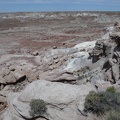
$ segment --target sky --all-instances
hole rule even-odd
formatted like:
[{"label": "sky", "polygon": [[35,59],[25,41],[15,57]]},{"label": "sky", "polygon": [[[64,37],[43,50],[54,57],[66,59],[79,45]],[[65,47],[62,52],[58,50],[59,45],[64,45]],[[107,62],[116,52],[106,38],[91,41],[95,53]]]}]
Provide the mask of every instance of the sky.
[{"label": "sky", "polygon": [[71,0],[0,0],[0,12],[41,12],[58,11],[120,11],[120,0],[73,0],[75,1]]}]

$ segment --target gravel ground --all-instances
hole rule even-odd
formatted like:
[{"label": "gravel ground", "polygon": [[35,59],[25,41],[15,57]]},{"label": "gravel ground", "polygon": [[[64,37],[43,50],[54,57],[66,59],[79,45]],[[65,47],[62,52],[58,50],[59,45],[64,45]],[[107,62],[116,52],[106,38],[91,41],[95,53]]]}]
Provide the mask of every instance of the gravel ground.
[{"label": "gravel ground", "polygon": [[60,12],[56,13],[7,13],[5,14],[1,13],[0,16],[0,55],[7,54],[12,54],[16,53],[18,54],[24,52],[32,52],[36,50],[46,49],[55,46],[59,48],[64,47],[71,47],[81,42],[95,40],[101,37],[105,33],[105,29],[106,27],[114,24],[115,20],[120,20],[120,13],[115,12],[111,13],[103,12],[90,12],[92,13],[86,12]]}]

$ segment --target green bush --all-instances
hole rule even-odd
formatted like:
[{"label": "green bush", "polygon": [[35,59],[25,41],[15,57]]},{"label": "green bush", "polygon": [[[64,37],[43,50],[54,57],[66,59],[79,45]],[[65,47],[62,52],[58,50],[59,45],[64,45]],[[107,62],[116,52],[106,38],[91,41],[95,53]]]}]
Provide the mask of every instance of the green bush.
[{"label": "green bush", "polygon": [[81,72],[85,73],[85,72],[90,70],[90,67],[88,66],[84,66],[86,67],[82,67],[80,71]]},{"label": "green bush", "polygon": [[43,100],[39,99],[32,99],[30,103],[31,111],[30,110],[30,115],[33,116],[41,115],[45,113],[46,113],[47,107],[46,109],[46,104]]},{"label": "green bush", "polygon": [[107,120],[120,120],[120,111],[113,110],[109,112]]},{"label": "green bush", "polygon": [[113,86],[109,87],[106,89],[106,93],[107,92],[115,93],[116,91],[115,87]]},{"label": "green bush", "polygon": [[[95,113],[98,115],[105,113],[104,112],[103,106],[101,104],[103,100],[100,98],[99,94],[95,93],[97,92],[91,91],[87,96],[85,100],[85,109],[90,112]],[[101,101],[101,102],[100,103],[100,101]]]},{"label": "green bush", "polygon": [[99,92],[97,93],[93,91],[91,92],[87,95],[87,96],[85,100],[85,105],[84,103],[85,107],[85,111],[86,110],[95,114],[100,115],[104,114],[104,113],[109,111],[112,110],[116,110],[120,111],[120,95],[119,93],[105,92]]}]

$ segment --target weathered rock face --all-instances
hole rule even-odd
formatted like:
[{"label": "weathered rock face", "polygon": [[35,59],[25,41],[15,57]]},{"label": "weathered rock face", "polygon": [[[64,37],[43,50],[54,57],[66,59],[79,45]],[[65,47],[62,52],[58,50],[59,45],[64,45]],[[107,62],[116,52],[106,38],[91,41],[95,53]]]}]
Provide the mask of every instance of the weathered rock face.
[{"label": "weathered rock face", "polygon": [[110,37],[112,40],[112,41],[116,42],[116,44],[120,45],[120,32],[114,32],[116,33],[112,33],[111,32]]},{"label": "weathered rock face", "polygon": [[114,25],[117,32],[120,31],[120,20],[118,23],[117,21]]},{"label": "weathered rock face", "polygon": [[116,45],[118,46],[115,46],[114,51],[112,53],[111,57],[107,59],[103,67],[103,69],[105,72],[105,79],[112,82],[112,83],[116,83],[119,79],[120,75],[119,76],[120,71],[119,66],[120,66],[120,62],[119,64],[120,60],[119,57],[120,59],[119,52],[120,52],[119,49],[120,46]]},{"label": "weathered rock face", "polygon": [[47,105],[47,113],[42,116],[43,117],[50,120],[78,120],[85,119],[85,117],[81,115],[81,114],[84,109],[84,103],[85,97],[91,90],[95,90],[95,87],[91,84],[89,82],[80,86],[74,85],[65,84],[61,83],[52,82],[41,80],[37,80],[39,81],[35,81],[28,85],[22,92],[18,93],[10,93],[8,96],[8,108],[6,112],[5,111],[3,120],[11,120],[15,119],[20,120],[28,119],[33,118],[31,117],[29,112],[30,110],[30,106],[29,104],[32,99],[41,99],[45,101]]},{"label": "weathered rock face", "polygon": [[39,74],[40,73],[36,74],[38,73],[34,70],[36,70],[36,66],[35,66],[31,63],[27,63],[26,64],[27,60],[24,60],[20,61],[15,61],[7,62],[1,66],[0,67],[0,90],[1,90],[5,87],[3,86],[10,85],[14,85],[18,83],[24,82],[25,80],[29,82],[31,82],[37,79],[37,77]]},{"label": "weathered rock face", "polygon": [[0,72],[0,78],[1,76],[0,83],[3,84],[7,84],[14,83],[19,80],[23,78],[24,76],[25,78],[25,73],[19,68],[12,70],[11,70],[8,68],[3,68]]},{"label": "weathered rock face", "polygon": [[104,80],[109,81],[113,83],[117,83],[115,82],[119,81],[120,77],[120,32],[115,32],[110,34],[110,39],[105,41],[98,41],[96,44],[96,45],[91,54],[93,62],[94,63],[98,61],[99,60],[104,58],[104,60],[102,61],[104,61],[102,69],[104,76]]},{"label": "weathered rock face", "polygon": [[104,40],[99,40],[101,41],[97,41],[95,46],[92,52],[88,54],[90,54],[90,57],[92,57],[92,62],[94,63],[98,61],[102,56],[103,58],[104,52]]},{"label": "weathered rock face", "polygon": [[[39,64],[39,68],[38,68],[40,71],[39,75],[39,79],[44,79],[50,81],[64,81],[62,82],[66,81],[70,82],[72,81],[76,81],[78,75],[74,74],[75,71],[77,71],[86,66],[90,66],[88,65],[92,64],[91,59],[88,59],[89,55],[87,51],[88,51],[94,47],[95,45],[95,41],[91,41],[93,42],[88,42],[82,43],[77,45],[72,48],[60,49],[52,49],[48,51],[44,52],[45,53],[38,57],[35,57],[34,61],[38,64]],[[84,50],[83,52],[83,48],[85,48]]]}]

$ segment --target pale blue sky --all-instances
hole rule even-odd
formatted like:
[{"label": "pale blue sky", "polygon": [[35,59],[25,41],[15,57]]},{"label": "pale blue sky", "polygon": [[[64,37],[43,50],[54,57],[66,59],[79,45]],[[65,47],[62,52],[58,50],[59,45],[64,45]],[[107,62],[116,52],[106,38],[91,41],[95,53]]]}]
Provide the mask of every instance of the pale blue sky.
[{"label": "pale blue sky", "polygon": [[0,12],[33,12],[50,11],[120,11],[120,0],[76,0],[72,1],[68,0],[0,0]]}]

